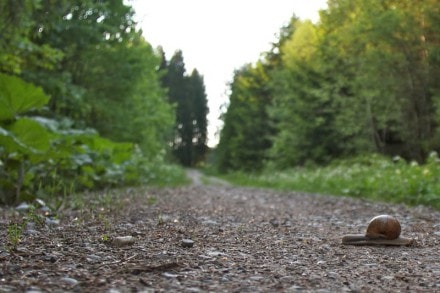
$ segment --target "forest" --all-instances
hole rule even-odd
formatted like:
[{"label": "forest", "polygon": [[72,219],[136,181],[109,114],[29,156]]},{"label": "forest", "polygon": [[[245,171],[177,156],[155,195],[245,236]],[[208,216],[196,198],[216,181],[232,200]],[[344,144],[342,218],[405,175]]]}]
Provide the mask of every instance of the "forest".
[{"label": "forest", "polygon": [[206,152],[207,102],[203,77],[197,70],[186,74],[182,52],[178,51],[168,61],[161,47],[154,50],[136,26],[133,9],[122,0],[106,1],[84,0],[71,1],[33,0],[7,0],[0,3],[0,203],[9,204],[40,198],[68,196],[76,192],[115,187],[149,184],[168,185],[182,183],[185,179],[181,166],[192,166],[203,160]]},{"label": "forest", "polygon": [[[0,0],[0,292],[440,292],[440,0],[330,0],[316,23],[295,16],[285,20],[270,48],[251,64],[238,64],[226,91],[229,99],[220,117],[223,123],[217,147],[207,146],[208,106],[203,72],[194,69],[187,73],[183,50],[165,54],[165,45],[154,48],[136,22],[136,14],[128,0]],[[163,1],[173,9],[171,3],[237,6],[237,1],[174,1]],[[206,50],[209,58],[233,58]],[[276,6],[278,1],[264,1]],[[242,1],[252,5],[257,1]],[[241,49],[235,42],[231,47]]]},{"label": "forest", "polygon": [[[320,12],[320,20],[316,24],[293,16],[285,27],[280,29],[278,41],[253,64],[246,64],[236,71],[230,86],[230,103],[222,118],[224,123],[217,151],[216,166],[222,173],[235,172],[253,173],[250,176],[230,176],[237,181],[246,181],[267,186],[281,186],[308,191],[364,196],[383,197],[414,204],[425,203],[439,206],[440,198],[438,155],[440,148],[440,1],[415,1],[329,0],[327,9]],[[406,177],[399,173],[402,168],[407,171]]]},{"label": "forest", "polygon": [[271,50],[262,53],[261,58],[236,70],[229,85],[229,102],[221,117],[223,125],[218,146],[211,150],[207,147],[207,98],[202,72],[186,72],[183,51],[177,51],[168,59],[161,47],[153,48],[137,28],[132,7],[122,0],[102,1],[91,0],[61,1],[6,0],[0,4],[0,202],[5,205],[38,198],[67,196],[76,192],[137,185],[172,185],[185,183],[184,167],[208,166],[208,170],[238,183],[286,188],[295,190],[387,199],[400,202],[439,206],[440,193],[438,153],[440,149],[440,3],[435,0],[415,1],[329,0],[327,9],[320,11],[320,20],[316,23],[293,16],[279,32]]}]

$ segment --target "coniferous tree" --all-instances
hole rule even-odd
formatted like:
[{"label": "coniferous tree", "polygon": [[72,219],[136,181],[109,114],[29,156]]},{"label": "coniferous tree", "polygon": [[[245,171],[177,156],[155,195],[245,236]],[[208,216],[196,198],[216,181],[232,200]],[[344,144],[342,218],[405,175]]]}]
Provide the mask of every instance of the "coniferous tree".
[{"label": "coniferous tree", "polygon": [[192,100],[193,123],[193,133],[194,163],[196,164],[204,160],[208,148],[207,145],[207,126],[208,124],[207,117],[209,110],[207,103],[207,97],[206,95],[203,77],[202,77],[195,68],[192,73],[188,78],[188,93]]},{"label": "coniferous tree", "polygon": [[270,138],[274,131],[268,111],[268,106],[272,103],[271,91],[268,87],[269,76],[265,67],[260,61],[255,66],[251,65],[244,66],[240,70],[235,72],[234,78],[231,84],[231,90],[230,103],[227,111],[223,116],[224,126],[222,130],[219,145],[217,149],[217,166],[221,172],[232,170],[242,170],[249,171],[260,170],[264,165],[266,158],[267,152],[271,146],[271,142]]},{"label": "coniferous tree", "polygon": [[[180,163],[185,166],[193,166],[204,159],[205,154],[207,150],[207,112],[208,114],[207,100],[203,78],[195,69],[190,76],[187,76],[182,51],[178,50],[172,57],[169,62],[163,61],[160,67],[162,71],[162,84],[168,91],[168,95],[170,102],[174,104],[176,108],[176,119],[174,139],[171,143],[174,154]],[[163,60],[166,60],[162,49],[158,48],[162,53]]]}]

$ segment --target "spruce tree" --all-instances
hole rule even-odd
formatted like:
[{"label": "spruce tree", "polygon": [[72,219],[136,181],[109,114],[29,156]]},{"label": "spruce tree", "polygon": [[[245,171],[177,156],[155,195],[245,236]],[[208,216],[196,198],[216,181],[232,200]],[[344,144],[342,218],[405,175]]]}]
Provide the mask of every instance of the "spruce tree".
[{"label": "spruce tree", "polygon": [[188,78],[188,93],[192,100],[192,105],[193,119],[192,123],[193,127],[193,159],[195,164],[196,164],[204,160],[208,148],[207,145],[207,123],[208,125],[207,117],[209,110],[207,103],[207,97],[205,91],[204,81],[202,76],[198,72],[195,68],[192,73]]},{"label": "spruce tree", "polygon": [[179,162],[184,166],[194,166],[198,163],[203,160],[207,150],[207,112],[208,114],[207,100],[203,78],[195,69],[190,76],[187,76],[182,51],[178,50],[167,63],[162,50],[163,61],[160,67],[163,73],[162,82],[163,86],[168,89],[168,95],[170,102],[174,104],[176,108],[176,119],[174,140],[171,143],[174,155]]}]

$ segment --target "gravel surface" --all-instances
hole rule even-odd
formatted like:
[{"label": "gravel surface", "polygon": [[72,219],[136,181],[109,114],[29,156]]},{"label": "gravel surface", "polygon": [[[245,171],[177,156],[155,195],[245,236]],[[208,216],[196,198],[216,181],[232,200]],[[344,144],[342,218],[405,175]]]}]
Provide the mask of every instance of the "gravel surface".
[{"label": "gravel surface", "polygon": [[[1,211],[0,292],[257,292],[440,292],[440,213],[425,207],[408,208],[402,205],[391,205],[348,198],[295,193],[287,193],[262,189],[231,187],[216,180],[217,185],[204,185],[196,173],[199,180],[187,187],[155,190],[129,189],[112,191],[103,195],[86,195],[80,208],[60,208],[58,212],[61,220],[59,224],[33,223],[31,216],[17,246],[11,248],[11,235],[7,232],[12,223],[20,222],[24,214],[4,207]],[[341,246],[341,238],[344,234],[363,233],[370,218],[380,214],[392,214],[401,221],[403,236],[415,238],[418,243],[409,247],[367,246]]]}]

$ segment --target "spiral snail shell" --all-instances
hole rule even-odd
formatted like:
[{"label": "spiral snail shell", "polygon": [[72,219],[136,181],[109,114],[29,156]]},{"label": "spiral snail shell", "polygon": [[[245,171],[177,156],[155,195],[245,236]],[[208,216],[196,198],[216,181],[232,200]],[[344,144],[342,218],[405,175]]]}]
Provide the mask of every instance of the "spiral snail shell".
[{"label": "spiral snail shell", "polygon": [[401,230],[401,225],[397,219],[389,215],[380,215],[373,218],[370,222],[367,228],[366,234],[365,236],[372,239],[377,238],[392,240],[392,239],[396,239],[400,236]]},{"label": "spiral snail shell", "polygon": [[395,217],[388,215],[380,215],[371,219],[367,228],[365,235],[361,234],[353,234],[345,235],[342,239],[342,243],[345,244],[361,245],[370,244],[395,245],[408,245],[413,243],[413,239],[402,237],[400,236],[401,230],[401,226],[399,222]]}]

